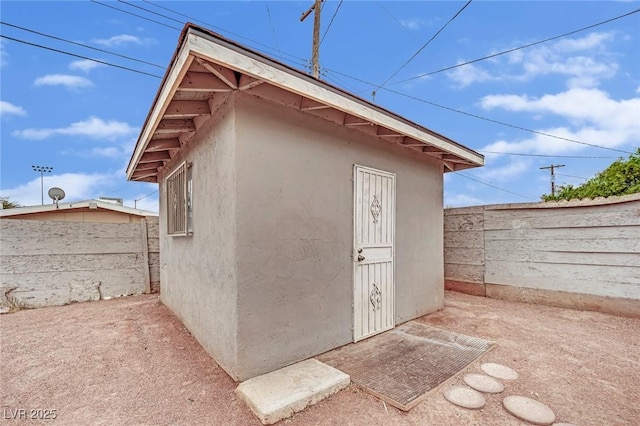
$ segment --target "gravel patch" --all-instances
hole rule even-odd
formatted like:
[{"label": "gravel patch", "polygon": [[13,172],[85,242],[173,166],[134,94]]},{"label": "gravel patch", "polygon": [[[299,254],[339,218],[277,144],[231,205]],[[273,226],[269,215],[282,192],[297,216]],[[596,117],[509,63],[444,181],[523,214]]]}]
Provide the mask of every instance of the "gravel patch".
[{"label": "gravel patch", "polygon": [[[201,425],[260,425],[259,421],[234,393],[236,385],[207,354],[173,314],[153,294],[24,311],[0,316],[0,406],[8,415],[16,410],[56,410],[56,419],[47,424],[161,425],[178,424]],[[502,409],[502,399],[513,394],[544,401],[556,415],[557,421],[582,425],[636,425],[640,415],[640,359],[629,354],[640,354],[640,319],[617,317],[599,313],[517,303],[447,292],[445,309],[417,320],[447,330],[497,342],[498,346],[445,385],[464,386],[463,377],[469,373],[481,373],[480,364],[491,362],[509,366],[519,372],[518,380],[506,382],[502,394],[485,394],[486,406],[479,410],[466,410],[452,405],[437,392],[407,413],[398,410],[353,386],[284,421],[282,425],[356,425],[493,424],[521,426],[522,422]],[[43,420],[33,420],[33,424],[43,424]]]}]

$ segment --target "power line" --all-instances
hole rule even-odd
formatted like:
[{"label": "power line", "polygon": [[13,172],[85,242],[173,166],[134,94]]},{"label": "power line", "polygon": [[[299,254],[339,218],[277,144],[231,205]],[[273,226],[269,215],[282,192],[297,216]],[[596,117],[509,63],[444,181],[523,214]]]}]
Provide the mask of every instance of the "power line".
[{"label": "power line", "polygon": [[[521,127],[502,122],[441,105],[427,100],[422,99],[390,89],[386,88],[383,89],[398,95],[406,97],[444,109],[469,116],[479,119],[514,128],[525,131],[584,145],[630,154],[630,152],[583,142]],[[125,70],[157,78],[163,78],[160,76],[130,68],[91,58],[52,48],[32,43],[2,35],[2,37],[21,43],[63,54],[84,59]],[[324,69],[346,77],[366,84],[372,86],[376,84],[328,68]],[[130,14],[129,12],[103,4],[95,0],[91,0],[95,3],[106,6],[125,13]],[[158,5],[154,5],[178,14],[180,13]],[[4,24],[23,29],[23,27],[19,27],[11,24],[4,23]],[[132,15],[148,20],[150,20],[139,15],[133,14]],[[108,51],[103,51],[106,53],[122,56]],[[634,11],[622,16],[626,16],[638,11]],[[157,67],[159,65],[148,63]],[[144,0],[148,3],[153,4],[149,1]],[[159,22],[151,20],[153,22]],[[24,29],[28,31],[32,30]]]},{"label": "power line", "polygon": [[137,208],[137,203],[143,199],[158,192],[159,190],[160,189],[156,189],[156,190],[137,199],[134,199],[134,208]]},{"label": "power line", "polygon": [[37,31],[27,28],[1,21],[0,20],[0,24],[4,25],[49,38],[53,39],[67,43],[79,46],[104,53],[116,56],[129,60],[164,69],[165,67],[161,65],[156,64],[135,58],[113,52],[103,49],[98,48],[81,43],[69,40],[59,37]]},{"label": "power line", "polygon": [[408,59],[389,77],[379,86],[377,88],[374,92],[382,88],[394,77],[407,65],[419,54],[455,19],[471,4],[472,0],[468,0],[463,7],[458,10],[453,17],[452,17],[424,44]]},{"label": "power line", "polygon": [[337,87],[341,87],[349,91],[353,91],[353,88],[349,87],[349,84],[342,80],[338,77],[334,76],[332,77],[328,75],[324,76],[329,80],[333,82]]},{"label": "power line", "polygon": [[128,186],[128,185],[133,182],[125,181],[124,183],[118,186],[114,189],[107,191],[105,191],[107,192],[102,194],[105,196],[118,195],[119,191]]},{"label": "power line", "polygon": [[160,13],[152,11],[148,9],[123,0],[116,0],[119,2],[127,5],[147,12],[153,14],[180,24],[185,24],[181,21],[176,19]]},{"label": "power line", "polygon": [[144,2],[152,5],[158,8],[160,8],[166,10],[175,14],[189,19],[195,21],[193,22],[198,22],[203,23],[212,27],[212,28],[214,27],[205,22],[198,19],[193,18],[189,16],[176,11],[160,5],[154,3],[148,0],[141,0]]},{"label": "power line", "polygon": [[18,39],[0,34],[0,37],[20,43],[47,50],[63,54],[70,56],[88,60],[106,65],[140,74],[162,79],[162,76],[157,75],[127,67],[115,64],[100,60],[95,59],[61,50],[52,48]]},{"label": "power line", "polygon": [[521,153],[515,153],[494,151],[478,150],[478,152],[492,154],[508,155],[519,156],[540,157],[553,158],[562,158],[585,159],[615,159],[620,157],[600,156],[583,156],[561,155],[535,154]]},{"label": "power line", "polygon": [[623,18],[631,15],[640,12],[640,8],[604,21],[603,21],[566,33],[531,43],[518,47],[510,49],[476,59],[440,69],[432,72],[425,73],[409,78],[392,83],[393,84],[397,84],[421,78],[460,67],[478,62],[489,59],[529,47],[548,42],[553,40],[571,35]]},{"label": "power line", "polygon": [[465,173],[461,172],[457,172],[457,175],[461,176],[465,178],[488,186],[499,190],[508,193],[527,199],[533,200],[532,198],[512,191],[501,188],[495,185],[475,178]]},{"label": "power line", "polygon": [[[514,125],[474,114],[464,111],[449,107],[404,93],[388,88],[382,88],[391,93],[421,102],[429,105],[478,119],[532,133],[570,142],[594,147],[628,154],[632,154],[631,152],[584,142],[547,133]],[[376,86],[376,84],[329,68],[324,68],[327,70],[351,79],[371,86]]]},{"label": "power line", "polygon": [[[190,16],[148,0],[141,0],[156,7],[170,12],[188,19],[190,22],[197,22],[206,26],[209,28],[215,29],[219,31],[250,42],[256,45],[263,47],[263,51],[274,51],[275,49],[268,45],[246,37],[240,34],[230,31],[194,17]],[[304,67],[305,65],[306,59],[305,59],[284,51],[278,50],[281,54],[290,57],[288,58],[272,53],[270,54],[275,57],[295,63]],[[289,58],[297,59],[295,61]]]},{"label": "power line", "polygon": [[321,46],[322,44],[322,43],[332,25],[337,14],[343,2],[343,0],[340,0],[340,1],[334,12],[326,29],[321,39],[320,44]]},{"label": "power line", "polygon": [[146,198],[149,196],[150,196],[158,192],[159,191],[157,188],[156,190],[137,199],[135,199],[136,202]]},{"label": "power line", "polygon": [[[447,110],[482,120],[509,127],[524,131],[570,142],[581,144],[598,148],[605,149],[628,154],[633,154],[630,152],[588,143],[567,138],[538,131],[492,119],[449,107],[404,93],[388,88],[382,88],[391,93]],[[372,86],[376,86],[376,84],[341,72],[330,68],[325,68],[326,70],[359,82]]]},{"label": "power line", "polygon": [[571,175],[564,174],[558,173],[554,173],[559,176],[563,176],[567,177],[580,179],[585,180],[589,180],[589,178],[587,178]]},{"label": "power line", "polygon": [[279,45],[276,30],[274,25],[273,24],[271,15],[270,10],[268,4],[265,4],[266,9],[269,21],[272,31],[277,51],[281,51]]},{"label": "power line", "polygon": [[403,25],[401,21],[396,18],[380,1],[376,0],[374,0],[376,4],[386,12],[403,30],[413,38],[417,41],[420,42],[420,41],[416,36],[415,34],[410,31]]},{"label": "power line", "polygon": [[[399,25],[402,30],[419,43],[423,42],[418,38],[414,32],[407,28],[407,25],[393,15],[389,10],[389,9],[384,6],[383,2],[378,0],[374,0],[377,5],[396,23]],[[438,55],[435,51],[431,51],[430,56],[435,57],[441,59],[440,55]],[[418,29],[420,24],[425,23],[420,20],[415,20],[416,29]]]},{"label": "power line", "polygon": [[90,0],[90,1],[105,7],[113,9],[121,12],[127,14],[138,17],[140,18],[163,26],[169,28],[179,31],[182,29],[167,24],[162,22],[151,19],[135,13],[131,12],[100,2],[96,0]]}]

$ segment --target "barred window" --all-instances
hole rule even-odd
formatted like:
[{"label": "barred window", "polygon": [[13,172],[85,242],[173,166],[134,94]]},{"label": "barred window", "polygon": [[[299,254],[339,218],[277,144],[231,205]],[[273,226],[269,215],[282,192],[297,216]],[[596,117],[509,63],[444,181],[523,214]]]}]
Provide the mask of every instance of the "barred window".
[{"label": "barred window", "polygon": [[193,233],[192,222],[192,168],[190,163],[184,162],[166,178],[166,196],[167,218],[167,231],[169,235],[180,236],[190,235]]}]

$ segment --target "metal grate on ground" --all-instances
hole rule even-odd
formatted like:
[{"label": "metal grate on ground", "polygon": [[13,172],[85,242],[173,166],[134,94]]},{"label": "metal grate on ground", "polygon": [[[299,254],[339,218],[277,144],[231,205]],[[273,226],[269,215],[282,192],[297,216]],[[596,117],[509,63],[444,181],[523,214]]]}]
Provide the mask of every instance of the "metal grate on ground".
[{"label": "metal grate on ground", "polygon": [[319,356],[319,360],[350,375],[352,382],[397,408],[407,411],[428,396],[429,392],[455,375],[494,346],[494,342],[451,332],[414,322],[408,322],[392,330],[358,343],[345,346]]}]

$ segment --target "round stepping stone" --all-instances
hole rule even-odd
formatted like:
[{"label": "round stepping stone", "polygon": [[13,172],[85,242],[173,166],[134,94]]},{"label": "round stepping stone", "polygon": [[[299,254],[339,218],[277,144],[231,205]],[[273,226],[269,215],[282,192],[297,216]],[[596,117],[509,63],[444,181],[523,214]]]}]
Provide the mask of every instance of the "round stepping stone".
[{"label": "round stepping stone", "polygon": [[484,407],[486,402],[484,396],[478,392],[472,389],[465,387],[460,386],[448,388],[443,392],[444,398],[455,405],[465,408],[472,409],[478,409]]},{"label": "round stepping stone", "polygon": [[464,376],[464,382],[470,387],[478,391],[486,393],[499,393],[504,390],[504,386],[501,382],[494,378],[486,375],[480,374],[468,374]]},{"label": "round stepping stone", "polygon": [[527,397],[519,396],[509,396],[503,399],[503,405],[507,412],[519,419],[529,422],[536,425],[541,425],[545,426],[553,424],[556,418],[555,415],[549,407],[537,401]]},{"label": "round stepping stone", "polygon": [[494,363],[486,363],[481,365],[481,368],[483,372],[493,377],[504,380],[516,380],[518,377],[518,373],[514,370],[506,366]]}]

